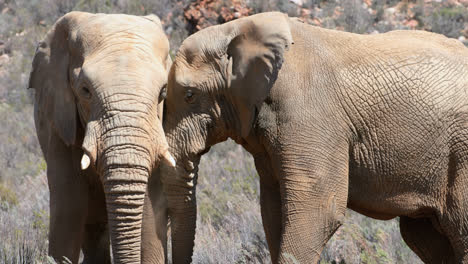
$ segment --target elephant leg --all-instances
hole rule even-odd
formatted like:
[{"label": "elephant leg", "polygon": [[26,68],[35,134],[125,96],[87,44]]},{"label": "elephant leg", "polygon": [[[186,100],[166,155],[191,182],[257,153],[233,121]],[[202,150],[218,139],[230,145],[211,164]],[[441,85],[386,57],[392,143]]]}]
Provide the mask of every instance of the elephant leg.
[{"label": "elephant leg", "polygon": [[95,223],[93,224],[86,224],[84,241],[82,246],[84,258],[83,260],[83,264],[89,264],[98,263],[109,264],[111,263],[110,252],[110,245],[109,232],[107,223]]},{"label": "elephant leg", "polygon": [[447,237],[437,231],[429,218],[411,218],[404,216],[400,216],[400,231],[403,238],[406,243],[421,259],[425,263],[431,264],[446,263],[453,263],[454,259],[454,253]]},{"label": "elephant leg", "polygon": [[159,178],[159,169],[150,177],[147,192],[145,196],[144,210],[143,212],[142,235],[142,263],[147,263],[156,264],[167,263],[167,226],[168,222],[167,203],[163,194],[162,185]]},{"label": "elephant leg", "polygon": [[281,199],[279,186],[271,170],[271,165],[269,161],[262,157],[255,157],[255,165],[260,177],[260,200],[262,221],[271,257],[272,263],[276,263],[278,260],[278,256],[280,244],[281,232],[281,221],[282,217],[281,212]]},{"label": "elephant leg", "polygon": [[[442,230],[444,234],[448,239],[450,243],[453,254],[454,258],[447,259],[442,263],[463,263],[468,264],[468,224],[466,220],[466,213],[468,209],[465,207],[459,208],[458,206],[455,208],[451,208],[443,215],[439,221]],[[454,259],[454,261],[450,260]]]},{"label": "elephant leg", "polygon": [[49,253],[58,263],[62,263],[67,259],[74,263],[78,263],[81,245],[83,240],[87,212],[88,198],[88,185],[86,179],[82,177],[79,172],[79,155],[64,145],[58,138],[52,139],[48,146],[47,168],[47,172],[50,195],[50,219],[49,242]]},{"label": "elephant leg", "polygon": [[288,161],[276,163],[284,170],[280,176],[280,187],[282,207],[282,231],[279,255],[279,263],[317,263],[321,253],[326,243],[343,222],[346,213],[348,192],[348,157],[336,152],[347,153],[347,151],[337,147],[336,151],[330,150],[329,154],[324,150],[311,154],[304,150],[300,153],[296,152],[294,157],[286,157]]},{"label": "elephant leg", "polygon": [[[466,190],[468,183],[465,179],[468,179],[468,173],[461,176],[457,176],[453,185],[448,188],[450,188],[446,203],[446,207],[439,220],[442,230],[451,243],[455,257],[454,263],[463,263],[468,264],[468,222],[467,218],[468,212],[468,194]],[[460,180],[460,182],[456,181]]]},{"label": "elephant leg", "polygon": [[468,183],[468,145],[465,140],[468,136],[468,129],[467,128],[460,134],[460,138],[456,138],[456,142],[453,146],[454,153],[451,154],[448,164],[448,177],[447,192],[445,200],[445,204],[442,211],[438,213],[438,228],[449,240],[453,250],[454,256],[454,263],[468,263],[468,193],[467,189]]},{"label": "elephant leg", "polygon": [[[106,264],[111,264],[110,249],[110,239],[109,228],[107,222],[107,217],[104,191],[100,182],[94,182],[90,191],[90,197],[88,207],[88,216],[87,223],[85,227],[85,234],[82,246],[83,254],[84,255],[83,264],[101,263]],[[99,179],[98,175],[93,174],[88,176],[91,179]]]},{"label": "elephant leg", "polygon": [[49,255],[51,256],[59,263],[65,262],[66,258],[73,263],[78,263],[79,256],[84,233],[85,217],[86,210],[79,205],[73,205],[73,201],[77,201],[75,194],[70,193],[68,198],[59,197],[51,194],[50,201],[51,208],[50,209],[50,219],[49,242]]}]

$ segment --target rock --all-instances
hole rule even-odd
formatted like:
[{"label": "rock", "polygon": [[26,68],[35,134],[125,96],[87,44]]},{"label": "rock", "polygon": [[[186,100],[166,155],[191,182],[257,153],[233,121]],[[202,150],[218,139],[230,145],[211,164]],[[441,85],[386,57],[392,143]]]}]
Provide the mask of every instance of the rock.
[{"label": "rock", "polygon": [[393,21],[395,16],[396,10],[397,9],[392,7],[390,8],[386,8],[384,11],[384,16],[385,20]]},{"label": "rock", "polygon": [[413,19],[410,20],[405,22],[404,24],[409,27],[409,28],[414,29],[418,26],[419,22],[417,20]]},{"label": "rock", "polygon": [[184,17],[187,21],[187,29],[190,35],[197,31],[206,27],[227,22],[235,19],[253,14],[252,8],[247,7],[246,1],[242,0],[228,0],[224,1],[212,0],[196,0],[184,8]]},{"label": "rock", "polygon": [[389,15],[391,16],[392,14],[393,16],[396,11],[396,8],[390,7],[392,8],[389,8],[385,9],[385,14]]}]

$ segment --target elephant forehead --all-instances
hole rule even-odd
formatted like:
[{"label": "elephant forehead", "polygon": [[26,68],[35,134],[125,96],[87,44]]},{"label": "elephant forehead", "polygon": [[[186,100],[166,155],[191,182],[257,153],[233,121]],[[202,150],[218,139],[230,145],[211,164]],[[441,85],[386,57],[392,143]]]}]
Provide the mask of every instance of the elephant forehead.
[{"label": "elephant forehead", "polygon": [[180,60],[175,62],[175,70],[174,75],[176,83],[184,87],[201,87],[207,80],[211,78],[214,73],[209,65],[205,63],[194,63],[190,64],[186,62],[181,62]]},{"label": "elephant forehead", "polygon": [[76,41],[84,50],[84,52],[91,51],[105,47],[120,47],[124,46],[128,50],[137,50],[134,45],[138,45],[138,50],[143,46],[147,46],[154,53],[164,57],[167,53],[169,48],[169,44],[162,31],[151,21],[140,17],[120,14],[116,15],[99,14],[91,17],[86,23],[80,24],[75,32],[72,36]]},{"label": "elephant forehead", "polygon": [[96,14],[89,19],[84,23],[80,25],[83,29],[93,32],[101,32],[113,33],[123,31],[131,32],[148,31],[143,33],[159,32],[159,28],[154,25],[154,23],[146,19],[136,16],[120,14]]}]

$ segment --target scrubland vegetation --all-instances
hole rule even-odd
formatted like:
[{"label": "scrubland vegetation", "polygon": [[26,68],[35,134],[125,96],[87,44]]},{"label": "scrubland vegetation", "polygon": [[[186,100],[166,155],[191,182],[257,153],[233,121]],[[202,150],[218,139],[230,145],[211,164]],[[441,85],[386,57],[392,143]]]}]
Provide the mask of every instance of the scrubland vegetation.
[{"label": "scrubland vegetation", "polygon": [[[48,190],[45,172],[46,165],[36,138],[33,118],[32,91],[27,89],[28,76],[36,44],[59,17],[72,10],[111,13],[124,13],[140,15],[155,13],[161,18],[170,41],[173,56],[184,38],[201,28],[258,12],[277,10],[296,16],[311,24],[359,33],[372,34],[397,29],[422,29],[441,33],[466,43],[468,36],[468,0],[426,1],[365,0],[244,0],[200,0],[196,1],[144,0],[0,0],[0,222],[0,263],[52,263],[47,257],[48,209]],[[201,161],[197,194],[199,212],[194,263],[269,263],[269,255],[261,221],[259,205],[259,181],[252,159],[241,147],[231,142],[216,145]],[[346,221],[329,242],[322,255],[321,264],[330,263],[420,263],[419,259],[406,247],[399,233],[397,220],[385,221],[375,221],[348,210]]]}]

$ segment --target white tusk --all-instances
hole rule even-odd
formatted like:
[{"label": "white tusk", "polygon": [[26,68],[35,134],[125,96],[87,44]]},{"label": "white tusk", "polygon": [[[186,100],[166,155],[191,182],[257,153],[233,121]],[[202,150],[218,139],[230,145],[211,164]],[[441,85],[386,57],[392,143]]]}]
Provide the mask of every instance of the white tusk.
[{"label": "white tusk", "polygon": [[90,160],[89,156],[85,153],[84,153],[82,158],[81,161],[81,168],[82,170],[86,170],[89,166],[90,164]]},{"label": "white tusk", "polygon": [[171,154],[167,149],[162,156],[162,160],[167,164],[172,167],[175,167],[176,166],[176,162],[172,155]]}]

